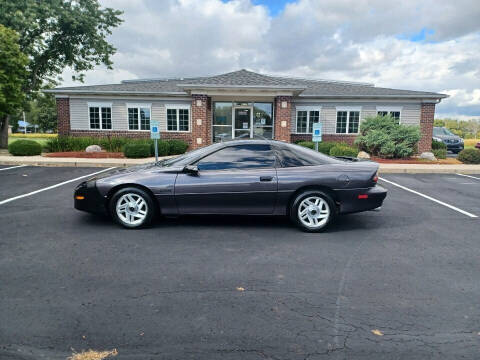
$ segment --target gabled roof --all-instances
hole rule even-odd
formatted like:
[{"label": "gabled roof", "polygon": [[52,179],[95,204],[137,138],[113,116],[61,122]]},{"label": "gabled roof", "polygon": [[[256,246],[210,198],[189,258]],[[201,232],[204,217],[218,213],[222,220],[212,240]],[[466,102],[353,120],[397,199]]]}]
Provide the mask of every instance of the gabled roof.
[{"label": "gabled roof", "polygon": [[238,71],[212,76],[184,78],[127,80],[117,84],[68,87],[61,87],[46,92],[74,94],[121,94],[144,95],[188,95],[191,90],[200,88],[211,89],[222,89],[226,88],[287,90],[294,91],[299,97],[326,98],[384,97],[391,98],[397,97],[404,98],[435,98],[439,99],[447,97],[447,95],[432,92],[414,91],[375,87],[373,84],[350,82],[305,79],[297,78],[265,75],[243,69]]}]

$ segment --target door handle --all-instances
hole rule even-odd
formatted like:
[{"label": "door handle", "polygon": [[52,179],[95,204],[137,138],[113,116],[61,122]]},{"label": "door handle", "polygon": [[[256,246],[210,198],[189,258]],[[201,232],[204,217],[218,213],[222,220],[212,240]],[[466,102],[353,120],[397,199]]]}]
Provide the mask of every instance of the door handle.
[{"label": "door handle", "polygon": [[261,183],[262,182],[272,181],[273,180],[273,176],[261,176],[260,179]]}]

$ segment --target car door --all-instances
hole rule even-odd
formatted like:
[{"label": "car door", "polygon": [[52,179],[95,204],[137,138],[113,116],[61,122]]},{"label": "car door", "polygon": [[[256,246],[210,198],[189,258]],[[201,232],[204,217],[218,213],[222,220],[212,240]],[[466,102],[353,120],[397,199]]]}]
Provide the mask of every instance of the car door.
[{"label": "car door", "polygon": [[276,158],[269,144],[240,144],[225,147],[205,157],[197,162],[198,173],[182,173],[178,174],[175,185],[175,197],[178,208],[180,214],[272,214],[274,209],[277,195],[277,178],[275,166]]}]

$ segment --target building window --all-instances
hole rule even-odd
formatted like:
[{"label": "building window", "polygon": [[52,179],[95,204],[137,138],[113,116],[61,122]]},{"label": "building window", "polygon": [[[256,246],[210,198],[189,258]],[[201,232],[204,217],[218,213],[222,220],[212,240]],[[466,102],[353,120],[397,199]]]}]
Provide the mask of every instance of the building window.
[{"label": "building window", "polygon": [[129,130],[143,130],[147,131],[150,130],[151,110],[151,106],[149,105],[141,104],[137,105],[133,104],[127,104],[128,120]]},{"label": "building window", "polygon": [[390,116],[395,119],[397,123],[400,123],[401,119],[401,108],[389,108],[377,107],[377,115],[384,116]]},{"label": "building window", "polygon": [[297,119],[296,124],[296,133],[302,134],[311,134],[313,131],[313,124],[320,122],[320,108],[316,108],[296,107],[297,111],[296,116]]},{"label": "building window", "polygon": [[341,134],[356,134],[358,133],[360,118],[360,110],[347,110],[337,109],[337,114],[336,133]]},{"label": "building window", "polygon": [[189,117],[190,110],[189,106],[185,106],[181,105],[180,106],[172,105],[168,105],[166,109],[167,119],[167,131],[180,132],[190,132],[190,115]]},{"label": "building window", "polygon": [[112,111],[111,104],[89,104],[89,117],[90,129],[95,130],[112,130]]}]

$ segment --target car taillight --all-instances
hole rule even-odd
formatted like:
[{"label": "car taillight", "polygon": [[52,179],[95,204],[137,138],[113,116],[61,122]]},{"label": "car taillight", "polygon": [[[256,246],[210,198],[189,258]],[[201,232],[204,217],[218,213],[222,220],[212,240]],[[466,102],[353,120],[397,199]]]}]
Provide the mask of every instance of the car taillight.
[{"label": "car taillight", "polygon": [[378,183],[378,171],[374,176],[372,180],[376,183],[377,181]]}]

